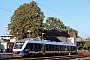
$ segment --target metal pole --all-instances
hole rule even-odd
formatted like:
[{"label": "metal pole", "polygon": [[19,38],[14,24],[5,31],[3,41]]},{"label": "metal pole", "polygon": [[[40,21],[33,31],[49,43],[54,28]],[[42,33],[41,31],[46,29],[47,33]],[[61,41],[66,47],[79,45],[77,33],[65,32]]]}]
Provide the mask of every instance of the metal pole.
[{"label": "metal pole", "polygon": [[30,38],[30,34],[31,30],[28,30],[29,34],[29,38]]},{"label": "metal pole", "polygon": [[17,41],[18,39],[18,31],[17,33]]},{"label": "metal pole", "polygon": [[30,37],[30,31],[29,33],[29,39]]},{"label": "metal pole", "polygon": [[45,33],[42,33],[42,39],[41,39],[43,42],[43,34]]},{"label": "metal pole", "polygon": [[8,26],[5,26],[6,30],[6,34],[7,34],[7,30]]},{"label": "metal pole", "polygon": [[42,35],[42,39],[40,40],[43,40],[43,33]]}]

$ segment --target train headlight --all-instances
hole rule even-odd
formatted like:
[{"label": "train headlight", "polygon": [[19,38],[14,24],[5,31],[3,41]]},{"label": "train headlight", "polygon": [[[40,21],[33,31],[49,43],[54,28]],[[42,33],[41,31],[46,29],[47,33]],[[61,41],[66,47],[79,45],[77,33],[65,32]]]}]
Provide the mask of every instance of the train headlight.
[{"label": "train headlight", "polygon": [[14,54],[18,53],[14,51],[13,54]]},{"label": "train headlight", "polygon": [[26,52],[30,50],[29,49],[25,49]]},{"label": "train headlight", "polygon": [[17,51],[14,51],[13,54],[19,54],[21,52]]}]

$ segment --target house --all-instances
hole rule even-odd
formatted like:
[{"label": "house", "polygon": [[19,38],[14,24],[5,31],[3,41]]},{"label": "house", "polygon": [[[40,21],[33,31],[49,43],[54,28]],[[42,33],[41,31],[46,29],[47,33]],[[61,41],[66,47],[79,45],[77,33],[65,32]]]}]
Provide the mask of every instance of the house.
[{"label": "house", "polygon": [[71,32],[70,31],[69,36],[67,39],[68,44],[69,43],[76,44],[76,36],[75,32]]},{"label": "house", "polygon": [[0,41],[1,43],[4,47],[4,51],[5,51],[9,48],[11,48],[12,49],[15,41],[17,40],[14,38],[12,39],[10,38],[14,36],[10,35],[0,35]]},{"label": "house", "polygon": [[58,30],[54,29],[50,30],[45,30],[43,31],[44,35],[43,33],[43,39],[48,40],[59,42],[65,42],[73,44],[76,44],[76,36],[75,32],[69,32],[71,33],[65,32],[59,32]]}]

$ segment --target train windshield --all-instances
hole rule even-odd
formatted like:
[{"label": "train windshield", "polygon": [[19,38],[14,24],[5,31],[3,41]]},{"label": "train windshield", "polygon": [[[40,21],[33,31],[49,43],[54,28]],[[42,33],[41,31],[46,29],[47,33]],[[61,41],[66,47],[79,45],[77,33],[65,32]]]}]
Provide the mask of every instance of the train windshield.
[{"label": "train windshield", "polygon": [[14,49],[21,49],[24,43],[22,42],[16,42],[14,46]]}]

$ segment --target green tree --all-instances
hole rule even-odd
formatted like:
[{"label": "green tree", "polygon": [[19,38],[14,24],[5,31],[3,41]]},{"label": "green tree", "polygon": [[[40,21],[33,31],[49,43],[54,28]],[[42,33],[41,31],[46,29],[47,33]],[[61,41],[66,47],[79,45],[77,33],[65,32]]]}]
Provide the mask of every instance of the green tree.
[{"label": "green tree", "polygon": [[[11,34],[16,37],[17,37],[18,34],[18,39],[26,38],[30,36],[31,37],[39,37],[37,36],[41,35],[41,33],[42,23],[44,18],[44,14],[37,5],[35,1],[32,1],[32,3],[31,1],[29,5],[29,3],[25,3],[25,4],[19,6],[21,7],[17,8],[17,11],[16,9],[12,17],[11,18],[10,23],[8,25],[8,30],[10,30],[10,34]],[[32,31],[30,33],[30,34],[29,36],[28,30]]]},{"label": "green tree", "polygon": [[85,42],[84,46],[83,47],[88,50],[90,50],[90,42]]},{"label": "green tree", "polygon": [[48,30],[53,28],[59,30],[64,28],[64,26],[63,22],[60,21],[60,19],[53,17],[49,17],[47,19],[46,18],[45,29],[49,29]]},{"label": "green tree", "polygon": [[82,43],[80,43],[80,47],[78,48],[83,49],[84,44]]}]

